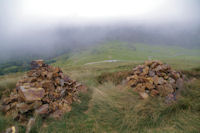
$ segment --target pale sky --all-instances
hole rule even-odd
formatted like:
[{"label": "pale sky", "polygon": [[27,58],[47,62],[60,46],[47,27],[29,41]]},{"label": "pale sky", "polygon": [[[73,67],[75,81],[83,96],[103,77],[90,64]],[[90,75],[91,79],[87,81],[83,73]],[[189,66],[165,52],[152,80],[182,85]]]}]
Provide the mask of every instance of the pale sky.
[{"label": "pale sky", "polygon": [[108,22],[116,22],[120,21],[132,23],[132,22],[136,23],[159,24],[166,23],[191,24],[191,22],[195,22],[200,20],[200,14],[199,16],[200,8],[200,0],[0,0],[0,28],[6,29],[9,33],[17,31],[22,31],[22,29],[31,28],[33,24],[34,26],[43,25],[47,25],[52,26],[52,23],[59,24],[76,24],[74,25],[98,23],[101,24]]},{"label": "pale sky", "polygon": [[168,0],[22,0],[21,9],[21,13],[25,16],[39,18],[76,18],[95,19],[104,18],[125,17],[129,17],[131,16],[136,17],[142,15],[142,16],[151,12],[153,12],[164,6]]},{"label": "pale sky", "polygon": [[19,20],[26,21],[69,21],[75,22],[94,21],[104,21],[116,19],[146,20],[175,21],[182,21],[192,19],[196,17],[197,13],[194,13],[196,9],[200,6],[198,0],[1,0],[0,3],[1,5],[1,1],[7,1],[3,3],[7,9],[8,7],[7,12],[10,12],[11,18],[15,19],[15,21]]}]

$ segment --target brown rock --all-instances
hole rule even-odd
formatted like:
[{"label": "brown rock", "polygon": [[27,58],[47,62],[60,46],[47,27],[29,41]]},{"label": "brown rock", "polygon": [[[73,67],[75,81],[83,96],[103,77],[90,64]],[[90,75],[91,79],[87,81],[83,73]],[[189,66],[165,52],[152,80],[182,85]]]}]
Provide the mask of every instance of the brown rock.
[{"label": "brown rock", "polygon": [[41,74],[42,77],[45,78],[47,77],[48,73],[47,71],[42,71]]},{"label": "brown rock", "polygon": [[152,84],[148,82],[146,83],[144,83],[145,89],[148,88],[146,89],[151,90],[155,88],[156,87]]},{"label": "brown rock", "polygon": [[164,86],[166,93],[169,93],[167,94],[172,93],[174,92],[174,90],[171,84],[165,84]]},{"label": "brown rock", "polygon": [[150,93],[151,96],[155,96],[159,94],[159,91],[155,90],[154,88]]},{"label": "brown rock", "polygon": [[49,113],[49,104],[45,104],[41,106],[36,110],[35,109],[35,113],[38,115],[44,115]]},{"label": "brown rock", "polygon": [[155,72],[153,71],[149,71],[149,75],[150,77],[154,77],[155,76]]},{"label": "brown rock", "polygon": [[26,127],[26,133],[30,133],[31,129],[35,123],[35,118],[30,118]]},{"label": "brown rock", "polygon": [[142,99],[146,99],[150,96],[148,94],[144,92],[140,92],[139,94]]},{"label": "brown rock", "polygon": [[35,60],[31,62],[31,65],[32,69],[39,68],[37,67],[42,67],[44,65],[44,61],[42,60]]},{"label": "brown rock", "polygon": [[54,74],[50,72],[48,73],[47,74],[47,79],[50,80],[52,79],[53,75]]},{"label": "brown rock", "polygon": [[135,90],[138,92],[145,92],[145,86],[142,85],[142,83],[138,84],[137,85],[134,89]]},{"label": "brown rock", "polygon": [[159,80],[158,82],[159,78],[157,75],[153,77],[153,81],[155,85],[158,85]]},{"label": "brown rock", "polygon": [[52,90],[56,89],[55,88],[55,87],[52,81],[48,80],[43,80],[41,83],[42,88]]},{"label": "brown rock", "polygon": [[159,77],[158,80],[158,84],[162,85],[163,84],[167,82],[161,77]]},{"label": "brown rock", "polygon": [[4,112],[4,113],[10,110],[11,106],[10,108],[10,105],[1,105],[0,110]]},{"label": "brown rock", "polygon": [[55,81],[56,85],[59,85],[57,86],[61,85],[60,82],[60,78],[56,78]]},{"label": "brown rock", "polygon": [[131,79],[133,80],[129,80],[128,83],[131,87],[135,87],[136,83],[137,85],[137,80]]},{"label": "brown rock", "polygon": [[164,84],[166,85],[158,85],[157,88],[159,92],[160,95],[163,96],[167,96],[169,94],[174,92],[174,91],[173,87],[169,84]]},{"label": "brown rock", "polygon": [[42,102],[40,101],[36,101],[30,105],[30,106],[31,109],[35,109],[39,108],[42,104]]},{"label": "brown rock", "polygon": [[20,113],[24,113],[30,110],[30,106],[28,104],[24,103],[18,103],[16,106]]},{"label": "brown rock", "polygon": [[139,75],[147,75],[149,72],[149,67],[147,65],[143,70],[143,72]]},{"label": "brown rock", "polygon": [[56,110],[56,111],[52,113],[49,117],[56,119],[59,119],[64,113],[64,111],[62,110]]},{"label": "brown rock", "polygon": [[26,102],[32,102],[40,100],[44,97],[45,92],[43,88],[33,88],[25,89],[24,85],[23,87],[22,85],[19,90],[19,94],[22,99]]}]

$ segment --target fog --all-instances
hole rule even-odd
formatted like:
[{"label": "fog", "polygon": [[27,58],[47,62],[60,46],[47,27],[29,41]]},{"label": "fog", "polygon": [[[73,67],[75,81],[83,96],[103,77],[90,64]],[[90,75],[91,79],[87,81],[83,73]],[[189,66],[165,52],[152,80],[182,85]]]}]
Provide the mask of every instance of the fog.
[{"label": "fog", "polygon": [[83,48],[87,46],[98,45],[108,41],[116,40],[134,43],[143,43],[151,45],[155,44],[164,45],[175,45],[187,48],[200,48],[200,0],[121,0],[117,1],[111,0],[86,0],[82,1],[76,0],[0,0],[0,63],[16,59],[33,57],[37,58],[44,57],[50,58],[64,53]]}]

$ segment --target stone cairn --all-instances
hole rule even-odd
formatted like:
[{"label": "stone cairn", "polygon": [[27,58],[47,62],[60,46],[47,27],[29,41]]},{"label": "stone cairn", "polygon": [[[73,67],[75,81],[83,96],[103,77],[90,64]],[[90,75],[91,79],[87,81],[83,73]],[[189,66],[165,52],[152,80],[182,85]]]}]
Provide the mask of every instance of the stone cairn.
[{"label": "stone cairn", "polygon": [[160,61],[145,61],[144,65],[140,65],[136,67],[132,70],[132,72],[131,76],[127,77],[127,81],[128,85],[132,87],[134,90],[134,91],[138,92],[140,96],[144,99],[150,97],[148,96],[152,96],[153,97],[158,95],[162,97],[166,97],[169,100],[175,100],[176,93],[178,90],[179,89],[183,88],[183,77],[181,73],[177,72],[171,68],[168,64],[164,64]]},{"label": "stone cairn", "polygon": [[60,68],[51,66],[46,64],[44,64],[43,60],[37,60],[31,62],[32,70],[28,71],[26,75],[22,79],[17,82],[16,87],[11,93],[8,97],[2,96],[1,103],[1,109],[5,114],[7,116],[12,116],[14,119],[22,122],[27,121],[30,117],[34,117],[35,115],[39,115],[45,118],[48,117],[58,118],[64,114],[65,112],[69,112],[71,110],[71,106],[72,102],[78,100],[77,96],[78,90],[86,89],[84,85],[79,84],[75,81],[69,79],[69,77],[64,75]]}]

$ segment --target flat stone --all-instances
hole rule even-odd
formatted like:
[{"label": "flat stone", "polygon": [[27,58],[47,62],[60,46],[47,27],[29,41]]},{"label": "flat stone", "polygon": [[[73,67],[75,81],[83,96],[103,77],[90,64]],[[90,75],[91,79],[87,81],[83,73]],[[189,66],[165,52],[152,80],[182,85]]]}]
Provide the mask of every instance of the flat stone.
[{"label": "flat stone", "polygon": [[16,106],[20,113],[24,113],[30,110],[30,106],[25,103],[18,103]]},{"label": "flat stone", "polygon": [[42,60],[35,60],[31,62],[31,68],[34,69],[40,67],[42,67],[44,65],[44,61]]},{"label": "flat stone", "polygon": [[35,109],[39,108],[42,104],[42,102],[40,101],[36,101],[30,105],[30,106],[31,109]]},{"label": "flat stone", "polygon": [[44,115],[49,113],[49,104],[44,104],[41,106],[36,110],[35,111],[36,114],[39,115]]},{"label": "flat stone", "polygon": [[30,118],[26,127],[26,132],[24,133],[30,133],[31,129],[35,123],[35,118]]},{"label": "flat stone", "polygon": [[32,102],[40,100],[44,97],[45,91],[43,88],[31,88],[25,89],[24,86],[20,86],[19,90],[19,94],[21,97],[26,102]]}]

